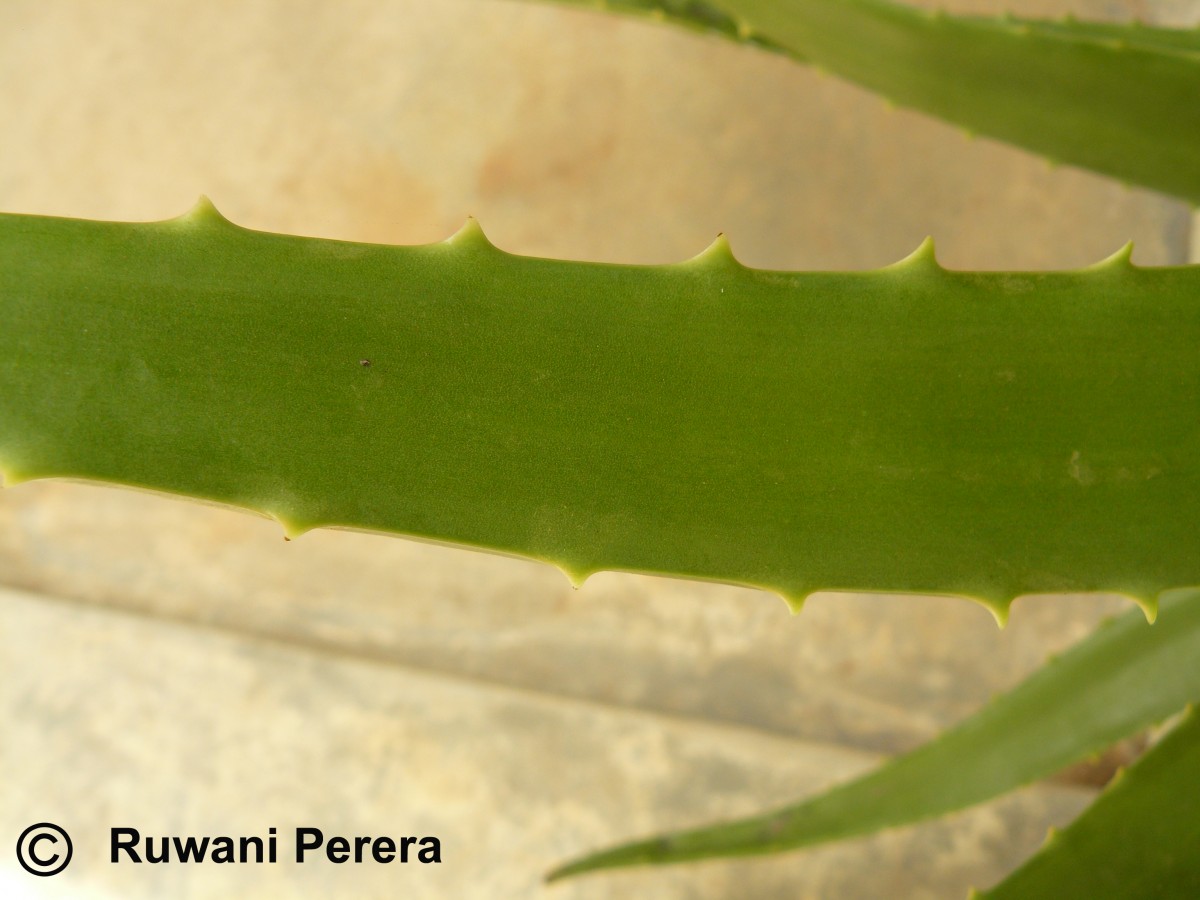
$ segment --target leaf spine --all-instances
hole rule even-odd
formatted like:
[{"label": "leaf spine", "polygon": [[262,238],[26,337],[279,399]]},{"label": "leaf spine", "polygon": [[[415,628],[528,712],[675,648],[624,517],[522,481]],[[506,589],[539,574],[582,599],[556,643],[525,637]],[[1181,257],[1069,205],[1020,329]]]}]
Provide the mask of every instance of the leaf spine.
[{"label": "leaf spine", "polygon": [[1135,268],[1132,262],[1132,255],[1135,243],[1131,240],[1107,257],[1088,267],[1085,271],[1108,271],[1131,270]]},{"label": "leaf spine", "polygon": [[563,564],[555,564],[567,579],[574,590],[580,590],[593,573],[593,572],[581,569],[574,569]]},{"label": "leaf spine", "polygon": [[292,541],[318,526],[303,523],[290,517],[286,514],[268,511],[263,513],[278,523],[282,529],[284,540]]},{"label": "leaf spine", "polygon": [[885,267],[883,271],[917,271],[940,272],[944,270],[936,258],[936,248],[932,236],[925,238],[917,248],[907,256],[897,262]]},{"label": "leaf spine", "polygon": [[1154,595],[1148,597],[1144,597],[1137,595],[1130,595],[1130,599],[1140,607],[1146,619],[1147,623],[1152,625],[1156,622],[1159,606],[1159,597]]},{"label": "leaf spine", "polygon": [[494,251],[498,250],[487,237],[477,219],[473,216],[468,216],[464,224],[452,235],[441,242],[456,249],[483,251]]},{"label": "leaf spine", "polygon": [[167,221],[167,223],[193,227],[228,227],[235,228],[239,227],[222,215],[208,197],[202,194],[191,208],[185,213]]},{"label": "leaf spine", "polygon": [[788,608],[790,613],[794,616],[798,615],[802,612],[810,592],[804,591],[793,593],[776,592],[781,598]]},{"label": "leaf spine", "polygon": [[689,267],[700,267],[710,269],[741,269],[745,268],[734,256],[729,240],[724,233],[719,233],[712,243],[701,253],[685,261],[681,265]]},{"label": "leaf spine", "polygon": [[991,614],[999,629],[1003,630],[1007,626],[1010,616],[1013,599],[1006,600],[979,600]]}]

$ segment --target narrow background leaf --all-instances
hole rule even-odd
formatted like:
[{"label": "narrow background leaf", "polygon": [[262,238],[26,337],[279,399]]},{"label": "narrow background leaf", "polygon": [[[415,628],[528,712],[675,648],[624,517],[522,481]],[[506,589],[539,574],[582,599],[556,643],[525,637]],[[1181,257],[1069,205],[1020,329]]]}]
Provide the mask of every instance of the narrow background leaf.
[{"label": "narrow background leaf", "polygon": [[920,821],[973,805],[1054,773],[1174,713],[1200,696],[1200,592],[1179,592],[1164,599],[1160,622],[1149,627],[1134,610],[1107,624],[982,710],[939,738],[857,780],[793,806],[733,822],[649,838],[581,858],[553,871],[551,880],[606,868],[784,851]]},{"label": "narrow background leaf", "polygon": [[1023,147],[1054,161],[1074,165],[1200,203],[1200,171],[1195,155],[1200,142],[1200,30],[1162,29],[1144,25],[958,16],[880,0],[715,0],[711,2],[559,0],[571,4],[647,15],[775,49],[875,91],[897,105],[912,107],[969,130]]},{"label": "narrow background leaf", "polygon": [[981,894],[981,900],[1056,900],[1067,897],[1102,897],[1110,900],[1179,900],[1200,896],[1200,804],[1196,800],[1197,777],[1200,772],[1200,719],[1191,708],[1185,717],[1162,741],[1116,779],[1087,811],[1060,833],[1052,833],[1043,849],[994,889]]}]

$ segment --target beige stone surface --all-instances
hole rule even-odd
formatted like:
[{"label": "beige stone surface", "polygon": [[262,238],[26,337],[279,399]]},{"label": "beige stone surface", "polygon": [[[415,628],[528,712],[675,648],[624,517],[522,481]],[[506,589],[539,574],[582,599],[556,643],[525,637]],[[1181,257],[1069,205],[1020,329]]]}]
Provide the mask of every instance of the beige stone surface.
[{"label": "beige stone surface", "polygon": [[0,493],[0,571],[10,584],[173,619],[214,624],[434,671],[459,674],[563,696],[713,720],[882,752],[914,746],[975,708],[1062,646],[1082,636],[1100,615],[1125,608],[1123,600],[1088,597],[1021,600],[1015,605],[1010,626],[1002,633],[982,606],[950,598],[823,594],[810,599],[801,615],[793,617],[776,597],[753,590],[613,573],[598,574],[577,592],[557,570],[539,564],[385,537],[325,530],[285,543],[277,523],[240,513],[126,491],[53,482],[31,482]]},{"label": "beige stone surface", "polygon": [[[7,675],[0,683],[0,715],[8,725],[0,745],[0,831],[16,835],[31,815],[60,824],[74,837],[76,860],[52,884],[53,890],[112,897],[524,897],[540,895],[539,875],[563,855],[622,836],[761,809],[863,770],[872,757],[840,748],[590,704],[441,676],[221,629],[171,623],[0,591],[0,648]],[[1047,825],[1078,812],[1089,794],[1067,788],[1039,788],[934,826],[790,857],[650,871],[572,882],[544,891],[546,897],[962,897],[973,880],[994,879],[1042,840]],[[134,825],[144,834],[263,834],[273,825],[280,833],[278,864],[257,866],[108,864],[107,830],[114,825]],[[330,834],[439,836],[442,864],[336,865],[317,859],[297,865],[285,859],[291,829],[314,824]],[[8,859],[0,859],[0,884],[22,885]]]},{"label": "beige stone surface", "polygon": [[[1098,597],[1021,600],[1003,634],[980,607],[946,598],[819,595],[795,618],[775,598],[748,590],[605,573],[574,592],[558,572],[531,563],[368,535],[319,532],[285,544],[273,522],[165,498],[52,481],[0,491],[0,584],[25,589],[0,599],[0,896],[97,896],[764,897],[960,897],[968,884],[994,879],[1083,802],[1076,792],[1042,788],[950,822],[774,860],[596,878],[543,892],[536,879],[561,856],[642,831],[759,809],[805,793],[938,733],[1123,605]],[[648,24],[505,0],[156,3],[10,0],[0,11],[0,210],[119,219],[163,218],[184,211],[202,191],[244,226],[359,240],[417,242],[441,239],[474,213],[497,244],[516,253],[653,263],[690,257],[723,230],[747,264],[778,267],[870,267],[895,260],[932,233],[948,266],[1044,268],[1092,263],[1133,237],[1139,263],[1182,262],[1192,244],[1190,212],[1181,205],[960,133],[774,56]],[[302,822],[369,833],[421,828],[444,836],[447,861],[435,870],[300,868],[126,872],[95,859],[95,841],[110,824],[224,832]],[[6,851],[23,825],[57,816],[76,829],[80,855],[67,876],[32,884]],[[979,1],[945,4],[959,10],[1153,17],[1183,25],[1200,19],[1200,3]]]}]

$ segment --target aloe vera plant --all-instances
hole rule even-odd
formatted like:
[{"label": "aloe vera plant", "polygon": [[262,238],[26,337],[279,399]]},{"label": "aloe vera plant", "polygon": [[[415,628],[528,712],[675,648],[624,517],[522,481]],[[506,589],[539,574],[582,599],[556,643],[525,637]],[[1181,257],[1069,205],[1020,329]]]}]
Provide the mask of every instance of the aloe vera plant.
[{"label": "aloe vera plant", "polygon": [[[1102,590],[1123,592],[1161,621],[1151,629],[1133,611],[937,742],[829,794],[746,821],[653,838],[564,866],[559,877],[609,866],[783,850],[914,821],[972,804],[1047,774],[1196,701],[1200,486],[1200,359],[1200,267],[1136,268],[1127,248],[1085,270],[1066,272],[947,272],[926,243],[907,259],[872,272],[779,273],[742,267],[722,237],[696,258],[671,266],[613,266],[515,257],[492,246],[474,222],[440,245],[387,247],[266,234],[235,227],[204,201],[182,218],[140,225],[0,215],[0,467],[6,483],[65,476],[150,488],[247,508],[276,518],[290,537],[323,525],[383,531],[527,556],[557,565],[576,583],[606,567],[726,581],[766,588],[798,608],[809,591],[832,588],[949,593],[980,599],[1002,623],[1019,593]],[[1196,202],[1200,199],[1197,33],[1152,28],[932,15],[876,0],[790,2],[613,0],[607,7],[667,18],[804,60],[969,129]],[[1098,805],[996,894],[1060,896],[1075,871],[1113,853],[1111,835],[1130,822],[1129,859],[1164,836],[1141,826],[1195,774],[1195,725],[1190,718]],[[1184,808],[1168,849],[1144,865],[1153,884],[1183,890],[1195,880],[1186,850],[1198,820]],[[1117,875],[1133,896],[1149,895],[1128,866]]]}]

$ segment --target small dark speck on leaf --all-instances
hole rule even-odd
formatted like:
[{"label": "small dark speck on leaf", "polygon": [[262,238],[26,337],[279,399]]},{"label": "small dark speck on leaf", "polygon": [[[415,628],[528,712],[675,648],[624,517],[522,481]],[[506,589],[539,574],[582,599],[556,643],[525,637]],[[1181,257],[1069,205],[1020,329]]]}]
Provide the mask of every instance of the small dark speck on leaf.
[{"label": "small dark speck on leaf", "polygon": [[365,368],[369,368],[372,364],[370,359],[359,359],[359,365]]},{"label": "small dark speck on leaf", "polygon": [[284,535],[282,539],[286,542],[290,542],[291,540],[290,536]]}]

